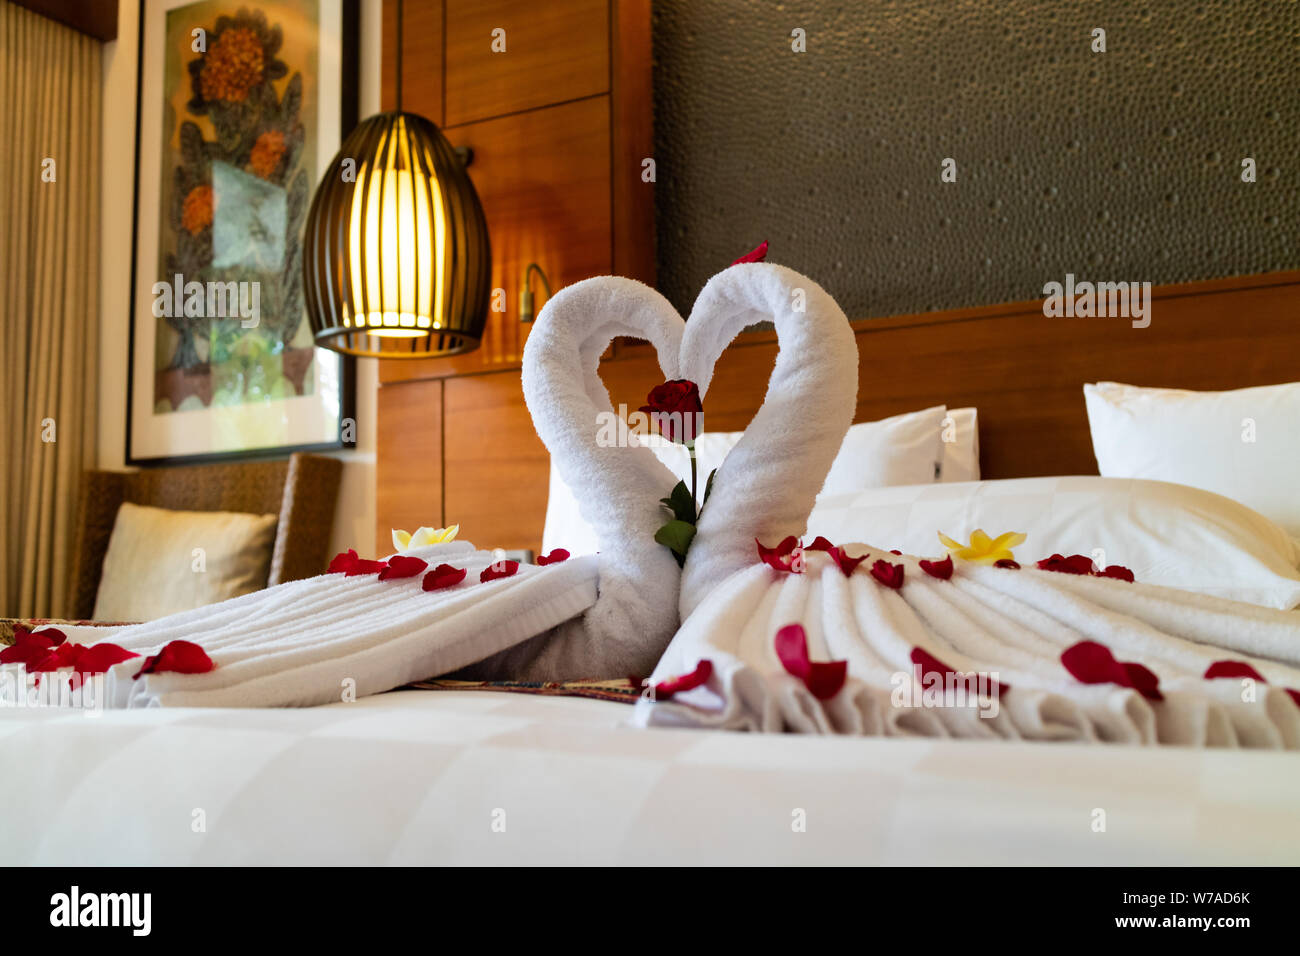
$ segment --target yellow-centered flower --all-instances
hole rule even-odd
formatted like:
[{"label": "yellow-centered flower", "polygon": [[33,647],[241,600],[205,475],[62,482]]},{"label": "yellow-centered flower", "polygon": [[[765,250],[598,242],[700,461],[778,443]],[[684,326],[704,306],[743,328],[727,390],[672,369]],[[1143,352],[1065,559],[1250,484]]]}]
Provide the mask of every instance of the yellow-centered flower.
[{"label": "yellow-centered flower", "polygon": [[459,524],[443,528],[420,527],[413,534],[397,529],[392,529],[392,538],[395,549],[400,552],[416,548],[450,542],[457,537],[459,530]]},{"label": "yellow-centered flower", "polygon": [[1014,532],[1005,533],[991,539],[982,529],[977,529],[971,535],[969,545],[964,545],[948,537],[942,533],[938,534],[939,539],[954,557],[979,564],[993,564],[1001,560],[1014,560],[1014,555],[1011,549],[1026,541],[1026,534]]}]

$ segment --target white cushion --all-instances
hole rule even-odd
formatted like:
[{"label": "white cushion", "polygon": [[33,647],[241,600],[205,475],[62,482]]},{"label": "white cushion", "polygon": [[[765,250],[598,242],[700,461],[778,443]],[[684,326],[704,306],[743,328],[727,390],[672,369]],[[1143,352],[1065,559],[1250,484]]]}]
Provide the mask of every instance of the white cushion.
[{"label": "white cushion", "polygon": [[1198,392],[1104,382],[1083,386],[1093,443],[1100,475],[1162,480],[1210,490],[1239,501],[1277,522],[1294,536],[1300,536],[1300,383],[1217,392]]},{"label": "white cushion", "polygon": [[1096,562],[1129,567],[1139,582],[1162,585],[1282,609],[1300,606],[1300,555],[1293,539],[1275,523],[1237,502],[1206,491],[1164,482],[1082,476],[1033,478],[881,488],[821,500],[809,521],[808,536],[822,534],[835,543],[860,542],[922,556],[941,556],[946,552],[937,537],[938,531],[963,542],[978,528],[993,536],[1012,530],[1029,536],[1015,551],[1017,560],[1027,566],[1054,553],[1093,555]]},{"label": "white cushion", "polygon": [[144,622],[259,590],[266,586],[278,520],[277,516],[229,512],[178,511],[123,503],[118,510],[104,561],[94,609],[95,620],[130,622]]}]

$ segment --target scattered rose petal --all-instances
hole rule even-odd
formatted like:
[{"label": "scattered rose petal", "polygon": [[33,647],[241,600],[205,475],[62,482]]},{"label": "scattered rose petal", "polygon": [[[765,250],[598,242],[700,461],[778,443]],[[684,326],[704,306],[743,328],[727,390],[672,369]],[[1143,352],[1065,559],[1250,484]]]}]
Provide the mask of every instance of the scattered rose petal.
[{"label": "scattered rose petal", "polygon": [[808,690],[819,700],[831,700],[842,688],[847,678],[847,661],[812,662],[809,657],[806,632],[800,624],[790,624],[778,630],[774,640],[775,651],[785,670],[802,681]]},{"label": "scattered rose petal", "polygon": [[363,559],[359,558],[354,548],[336,555],[331,561],[325,573],[343,573],[347,576],[357,576],[381,572],[386,566],[386,561]]},{"label": "scattered rose petal", "polygon": [[858,566],[869,557],[865,554],[856,558],[849,557],[846,551],[840,547],[835,547],[828,552],[830,556],[835,562],[843,574],[847,577],[851,576]]},{"label": "scattered rose petal", "polygon": [[490,565],[481,572],[479,580],[483,583],[510,577],[516,574],[519,568],[518,562],[513,560],[507,560],[501,563],[500,569],[496,564]]},{"label": "scattered rose petal", "polygon": [[557,548],[547,555],[539,555],[536,559],[537,566],[545,566],[565,561],[571,556],[569,551],[561,548]]},{"label": "scattered rose petal", "polygon": [[693,689],[706,683],[713,674],[713,665],[709,659],[701,659],[691,673],[673,678],[656,684],[653,689],[653,700],[660,701],[670,699],[673,695]]},{"label": "scattered rose petal", "polygon": [[204,650],[199,645],[183,640],[173,640],[163,647],[158,654],[145,657],[141,669],[134,675],[133,680],[147,674],[169,672],[185,674],[198,674],[210,672],[215,666]]},{"label": "scattered rose petal", "polygon": [[[910,654],[910,659],[915,665],[919,665],[923,677],[936,673],[947,685],[948,675],[960,675],[965,678],[965,672],[959,672],[919,647],[914,647]],[[1011,686],[988,677],[987,682],[991,697],[1001,699],[1002,695],[1010,691]],[[976,674],[976,686],[978,689],[978,674]]]},{"label": "scattered rose petal", "polygon": [[459,569],[444,563],[439,565],[423,577],[422,588],[425,592],[449,588],[463,581],[467,575],[467,569]]},{"label": "scattered rose petal", "polygon": [[764,240],[760,245],[748,253],[734,261],[731,265],[753,262],[759,262],[764,261],[768,251],[768,241]]},{"label": "scattered rose petal", "polygon": [[84,649],[77,663],[77,670],[81,673],[97,674],[106,672],[109,668],[123,661],[140,656],[117,645],[105,642],[101,642]]},{"label": "scattered rose petal", "polygon": [[1061,655],[1061,663],[1075,679],[1085,684],[1111,683],[1136,690],[1149,700],[1159,701],[1164,699],[1158,688],[1159,681],[1155,674],[1141,664],[1117,661],[1107,646],[1093,641],[1081,641],[1066,649]]},{"label": "scattered rose petal", "polygon": [[48,672],[56,671],[63,668],[75,666],[86,648],[82,645],[66,642],[49,651],[42,657],[28,660],[26,667],[27,673]]},{"label": "scattered rose petal", "polygon": [[830,552],[836,548],[826,537],[818,535],[810,545],[805,546],[804,551],[819,551]]},{"label": "scattered rose petal", "polygon": [[1093,561],[1091,557],[1078,554],[1066,557],[1058,553],[1037,562],[1037,567],[1042,570],[1079,575],[1090,575],[1093,570]]},{"label": "scattered rose petal", "polygon": [[1233,678],[1249,678],[1261,683],[1267,683],[1266,679],[1261,675],[1250,665],[1244,662],[1229,660],[1220,660],[1212,663],[1204,673],[1204,679]]},{"label": "scattered rose petal", "polygon": [[1300,708],[1300,690],[1286,688],[1285,691],[1291,698],[1296,705]]},{"label": "scattered rose petal", "polygon": [[331,561],[327,569],[326,573],[343,573],[355,566],[359,559],[355,549],[349,549],[345,552],[342,552],[336,555]]},{"label": "scattered rose petal", "polygon": [[389,559],[386,566],[379,572],[379,580],[403,579],[416,576],[425,570],[428,566],[427,562],[417,557],[400,555],[396,555]]},{"label": "scattered rose petal", "polygon": [[901,550],[895,549],[890,549],[890,553],[897,556],[901,556],[902,554]]},{"label": "scattered rose petal", "polygon": [[871,575],[881,584],[894,589],[901,589],[904,581],[904,564],[892,564],[882,559],[878,559],[871,568]]},{"label": "scattered rose petal", "polygon": [[22,633],[15,627],[15,643],[0,651],[0,664],[19,663],[25,664],[43,658],[57,645],[54,639],[46,632],[30,632],[24,628]]},{"label": "scattered rose petal", "polygon": [[1102,571],[1095,573],[1095,576],[1123,580],[1131,583],[1135,580],[1133,572],[1129,569],[1125,567],[1117,565],[1110,565]]},{"label": "scattered rose petal", "polygon": [[769,566],[777,570],[791,573],[802,573],[804,569],[803,549],[800,545],[799,539],[794,536],[789,536],[784,539],[774,548],[767,548],[762,543],[755,539],[760,559]]},{"label": "scattered rose petal", "polygon": [[1011,569],[1020,569],[1021,565],[1017,561],[1010,559],[1000,559],[994,563],[994,566],[998,568]]},{"label": "scattered rose petal", "polygon": [[925,573],[937,579],[946,580],[951,579],[954,569],[954,564],[951,554],[940,561],[931,561],[923,558],[919,562],[920,566]]}]

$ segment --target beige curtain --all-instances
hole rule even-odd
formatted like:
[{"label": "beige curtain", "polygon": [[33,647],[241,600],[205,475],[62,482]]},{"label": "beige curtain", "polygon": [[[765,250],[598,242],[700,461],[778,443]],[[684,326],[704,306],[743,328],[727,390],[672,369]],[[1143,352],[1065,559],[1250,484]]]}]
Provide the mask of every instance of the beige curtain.
[{"label": "beige curtain", "polygon": [[101,72],[101,48],[97,41],[6,1],[0,0],[0,616],[56,616],[70,612],[69,572],[81,471],[93,466],[96,438]]}]

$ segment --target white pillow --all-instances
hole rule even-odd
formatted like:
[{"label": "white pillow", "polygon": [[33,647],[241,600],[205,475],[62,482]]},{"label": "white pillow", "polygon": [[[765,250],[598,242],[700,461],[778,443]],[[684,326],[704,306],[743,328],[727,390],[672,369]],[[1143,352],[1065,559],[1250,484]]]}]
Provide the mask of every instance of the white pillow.
[{"label": "white pillow", "polygon": [[[855,424],[850,428],[821,493],[838,494],[887,485],[910,484],[938,480],[941,472],[951,466],[955,475],[978,474],[978,448],[974,409],[953,410],[951,421],[946,407],[942,405],[873,422]],[[552,463],[542,548],[545,553],[561,546],[575,555],[593,553],[599,548],[594,531],[581,516],[576,500]],[[720,465],[730,450],[738,443],[743,432],[705,432],[696,441],[699,492],[701,496],[709,474]],[[680,479],[689,482],[689,456],[684,447],[656,436],[644,436],[641,441],[650,446],[661,462]]]},{"label": "white pillow", "polygon": [[942,556],[945,550],[936,536],[939,531],[964,542],[976,528],[994,536],[1009,531],[1025,532],[1029,538],[1015,550],[1017,561],[1026,566],[1053,553],[1093,555],[1100,564],[1119,564],[1132,570],[1137,580],[1282,609],[1300,606],[1300,552],[1286,532],[1268,519],[1237,502],[1206,491],[1163,482],[1082,476],[1031,478],[874,489],[821,501],[809,520],[808,536],[824,535],[835,543],[860,542],[922,556]]},{"label": "white pillow", "polygon": [[1083,386],[1098,469],[1103,476],[1146,478],[1180,483],[1216,492],[1247,504],[1300,538],[1300,383],[1212,392],[1140,387],[1107,382]]}]

